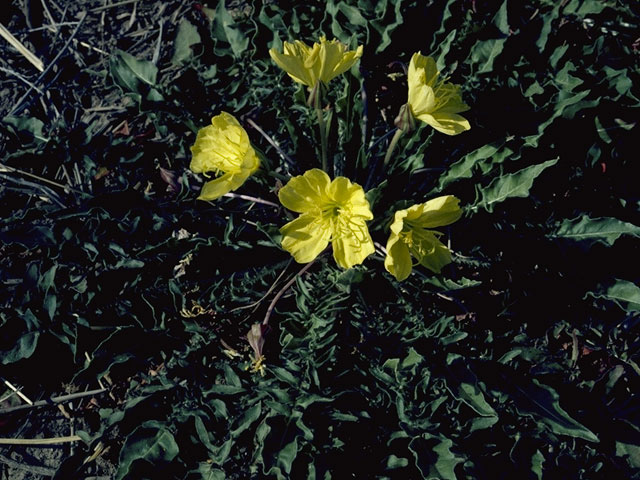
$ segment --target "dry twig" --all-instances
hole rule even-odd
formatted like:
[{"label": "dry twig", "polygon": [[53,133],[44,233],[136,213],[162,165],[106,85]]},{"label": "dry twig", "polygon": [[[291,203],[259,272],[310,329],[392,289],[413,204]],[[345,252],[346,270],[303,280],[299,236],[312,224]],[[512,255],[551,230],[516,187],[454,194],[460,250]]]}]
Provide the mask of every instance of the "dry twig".
[{"label": "dry twig", "polygon": [[45,71],[43,62],[30,51],[18,40],[0,23],[0,35],[6,40],[15,48],[31,63],[41,72]]},{"label": "dry twig", "polygon": [[62,443],[66,443],[80,441],[82,440],[80,436],[74,435],[72,436],[59,437],[49,438],[36,438],[32,439],[14,438],[0,438],[0,445],[27,445],[31,446],[40,445],[54,445]]},{"label": "dry twig", "polygon": [[10,413],[21,410],[50,405],[66,402],[79,398],[99,395],[107,391],[106,387],[101,389],[98,389],[84,392],[80,392],[56,397],[51,397],[50,399],[37,401],[33,402],[33,405],[24,405],[2,409],[0,409],[0,415]]}]

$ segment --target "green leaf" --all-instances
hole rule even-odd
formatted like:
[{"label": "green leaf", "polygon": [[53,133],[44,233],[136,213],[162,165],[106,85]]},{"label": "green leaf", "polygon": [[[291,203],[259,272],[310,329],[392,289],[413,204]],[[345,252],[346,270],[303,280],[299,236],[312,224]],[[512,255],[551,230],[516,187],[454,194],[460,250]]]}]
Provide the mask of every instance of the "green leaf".
[{"label": "green leaf", "polygon": [[508,21],[508,17],[507,6],[508,0],[505,0],[496,14],[493,19],[492,22],[498,29],[501,33],[505,35],[509,35],[510,31]]},{"label": "green leaf", "polygon": [[451,45],[457,34],[457,30],[453,29],[442,42],[438,44],[438,50],[437,57],[435,53],[434,56],[436,59],[436,63],[438,70],[443,70],[446,65],[446,56],[449,52]]},{"label": "green leaf", "polygon": [[121,480],[125,478],[129,472],[131,465],[138,460],[144,460],[152,464],[157,468],[163,463],[168,463],[174,459],[179,453],[179,448],[172,434],[163,423],[153,421],[149,421],[144,423],[128,436],[126,441],[120,453],[120,462],[118,470],[116,474],[116,480]]},{"label": "green leaf", "polygon": [[482,160],[491,159],[494,161],[501,161],[514,152],[507,148],[501,149],[501,145],[488,144],[473,151],[466,155],[460,160],[452,164],[447,172],[439,178],[438,192],[454,181],[464,178],[471,178],[474,167]]},{"label": "green leaf", "polygon": [[469,383],[460,383],[456,391],[452,393],[454,396],[468,405],[480,415],[488,417],[497,417],[497,413],[487,402],[481,390],[476,387],[476,386]]},{"label": "green leaf", "polygon": [[607,2],[603,1],[589,0],[573,0],[567,4],[563,10],[563,14],[567,15],[570,14],[576,14],[582,16],[601,13],[607,6]]},{"label": "green leaf", "polygon": [[225,473],[214,465],[210,463],[203,462],[199,464],[198,471],[202,476],[201,479],[204,480],[225,480],[227,477]]},{"label": "green leaf", "polygon": [[51,320],[53,320],[56,311],[57,305],[57,298],[55,294],[50,294],[45,297],[45,298],[43,306],[48,315]]},{"label": "green leaf", "polygon": [[469,430],[471,432],[488,428],[490,428],[498,422],[499,418],[496,416],[491,416],[489,417],[478,417],[471,420],[471,424]]},{"label": "green leaf", "polygon": [[216,447],[212,444],[210,439],[209,434],[200,416],[194,414],[193,416],[194,420],[194,424],[196,429],[196,432],[200,441],[209,451],[213,452],[217,451]]},{"label": "green leaf", "polygon": [[632,467],[637,469],[640,468],[640,446],[616,441],[616,456],[626,458],[627,461]]},{"label": "green leaf", "polygon": [[553,26],[553,22],[558,18],[562,4],[556,2],[554,8],[550,11],[546,12],[541,15],[543,23],[538,40],[536,41],[536,45],[540,51],[543,51],[546,45],[549,35],[552,30]]},{"label": "green leaf", "polygon": [[390,470],[392,469],[403,468],[409,465],[409,460],[406,458],[398,457],[395,455],[391,454],[387,459],[386,464],[386,468]]},{"label": "green leaf", "polygon": [[119,50],[110,59],[110,71],[116,83],[125,91],[135,93],[140,93],[147,92],[143,85],[151,86],[155,85],[158,71],[157,67],[151,62],[137,59],[133,56],[126,52]]},{"label": "green leaf", "polygon": [[457,480],[455,469],[456,465],[464,461],[463,459],[454,455],[450,449],[453,444],[451,440],[446,438],[442,439],[426,433],[420,437],[416,437],[411,440],[409,444],[409,448],[413,453],[416,461],[416,465],[421,472],[424,478],[436,478],[446,480]]},{"label": "green leaf", "polygon": [[33,139],[37,143],[45,143],[49,141],[49,138],[44,136],[43,132],[44,124],[40,119],[33,117],[25,117],[7,116],[2,119],[2,122],[12,127],[17,135],[22,135],[28,139]]},{"label": "green leaf", "polygon": [[542,480],[543,476],[543,466],[545,459],[541,452],[538,450],[532,455],[531,462],[531,470],[536,476],[537,480]]},{"label": "green leaf", "polygon": [[493,408],[486,400],[482,391],[478,386],[478,380],[474,372],[470,370],[460,356],[456,355],[450,354],[447,359],[449,366],[447,370],[447,388],[455,398],[465,403],[477,413],[484,417],[497,417],[497,413]]},{"label": "green leaf", "polygon": [[508,174],[494,179],[486,188],[478,188],[482,196],[482,200],[473,207],[472,209],[483,208],[489,212],[492,212],[495,205],[509,198],[518,197],[527,197],[535,179],[546,169],[556,164],[559,159],[553,159],[540,164],[530,166],[512,174]]},{"label": "green leaf", "polygon": [[282,448],[278,454],[277,465],[282,468],[283,471],[288,474],[291,472],[292,465],[297,455],[298,450],[298,446],[297,437],[288,444]]},{"label": "green leaf", "polygon": [[171,62],[175,64],[179,64],[182,63],[191,57],[193,53],[191,46],[201,43],[201,38],[196,27],[184,18],[179,25],[174,46],[174,53]]},{"label": "green leaf", "polygon": [[0,355],[2,364],[7,365],[29,357],[33,354],[36,348],[40,334],[40,332],[29,332],[21,337],[13,348],[5,352]]},{"label": "green leaf", "polygon": [[603,293],[597,293],[589,292],[586,296],[592,296],[596,298],[604,298],[612,301],[628,312],[640,312],[640,287],[630,281],[617,279],[616,282]]},{"label": "green leaf", "polygon": [[[217,6],[212,26],[214,37],[218,40],[229,44],[232,54],[235,58],[239,58],[246,49],[249,43],[249,39],[236,27],[233,18],[225,7],[225,0],[220,0]],[[221,53],[225,53],[224,49],[218,49]]]},{"label": "green leaf", "polygon": [[257,403],[252,407],[247,410],[241,418],[237,422],[238,426],[230,432],[232,437],[235,437],[250,427],[260,416],[261,411],[262,407],[261,403]]},{"label": "green leaf", "polygon": [[463,277],[457,280],[453,280],[448,278],[435,276],[430,276],[432,277],[425,278],[424,282],[434,286],[445,291],[451,291],[464,289],[478,286],[482,284],[482,282],[478,280],[474,280]]},{"label": "green leaf", "polygon": [[507,39],[492,39],[476,42],[474,46],[472,47],[470,55],[470,63],[476,67],[476,73],[488,73],[492,71],[494,62],[496,58],[502,51],[505,43]]},{"label": "green leaf", "polygon": [[514,398],[515,405],[518,410],[522,412],[531,414],[542,420],[554,433],[583,439],[592,442],[599,442],[598,437],[586,427],[571,417],[559,404],[559,396],[554,389],[546,385],[539,383],[535,378],[532,383],[523,388],[517,384],[513,384],[518,393]]},{"label": "green leaf", "polygon": [[48,271],[41,275],[38,283],[39,287],[45,294],[48,293],[49,289],[53,287],[55,290],[54,283],[55,276],[57,269],[57,265],[53,265]]},{"label": "green leaf", "polygon": [[573,219],[565,219],[556,231],[548,235],[548,237],[565,239],[583,242],[587,248],[596,243],[602,243],[610,246],[614,244],[617,239],[624,235],[630,235],[636,237],[640,237],[640,227],[627,222],[622,221],[612,217],[608,217],[590,218],[587,214]]},{"label": "green leaf", "polygon": [[[381,39],[376,48],[376,54],[382,53],[391,43],[391,35],[395,29],[403,24],[402,6],[402,2],[398,1],[393,2],[394,8],[394,18],[393,22],[380,18],[380,21],[372,21],[371,25],[381,33]],[[385,8],[388,3],[386,0],[376,2],[376,9]]]}]

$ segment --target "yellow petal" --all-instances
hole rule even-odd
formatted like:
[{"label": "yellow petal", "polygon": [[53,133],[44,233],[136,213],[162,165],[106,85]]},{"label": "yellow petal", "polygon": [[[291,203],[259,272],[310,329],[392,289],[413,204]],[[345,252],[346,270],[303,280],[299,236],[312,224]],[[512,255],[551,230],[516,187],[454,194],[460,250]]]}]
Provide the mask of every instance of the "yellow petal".
[{"label": "yellow petal", "polygon": [[409,85],[424,84],[433,86],[439,74],[435,61],[432,57],[424,56],[419,52],[415,52],[410,61],[408,73],[408,81]]},{"label": "yellow petal", "polygon": [[463,117],[459,115],[450,113],[441,113],[437,112],[432,114],[424,114],[417,116],[418,119],[430,125],[435,129],[447,135],[456,135],[470,129],[471,128],[469,122]]},{"label": "yellow petal", "polygon": [[395,212],[394,216],[394,220],[390,227],[390,229],[394,234],[399,235],[403,229],[404,225],[404,220],[408,214],[408,209],[403,209],[405,210],[400,210]]},{"label": "yellow petal", "polygon": [[245,175],[241,173],[239,174],[227,173],[220,177],[211,181],[205,183],[202,188],[200,195],[198,198],[200,200],[211,201],[221,197],[227,193],[240,187],[246,180],[249,175],[248,173]]},{"label": "yellow petal", "polygon": [[[283,54],[272,48],[269,53],[274,62],[288,74],[295,81],[311,87],[315,84],[314,78],[310,75],[309,70],[304,66],[305,56],[303,49],[294,47],[284,48],[287,53]],[[288,45],[285,41],[285,47]]]},{"label": "yellow petal", "polygon": [[358,59],[362,57],[363,51],[363,46],[358,46],[355,51],[348,51],[343,54],[341,59],[338,64],[334,67],[333,72],[333,77],[340,75],[348,70],[357,63]]},{"label": "yellow petal", "polygon": [[302,175],[291,178],[287,184],[279,191],[278,196],[280,201],[285,208],[300,213],[309,212],[317,209],[328,202],[327,191],[331,181],[328,175],[323,171],[319,169],[311,169]]},{"label": "yellow petal", "polygon": [[255,172],[259,168],[260,164],[260,160],[253,148],[250,148],[245,155],[242,164],[242,169],[248,171],[249,175]]},{"label": "yellow petal", "polygon": [[329,225],[322,223],[319,218],[311,214],[304,214],[283,226],[280,230],[283,236],[282,243],[282,247],[291,254],[298,263],[307,263],[315,259],[328,245],[331,234]]},{"label": "yellow petal", "polygon": [[284,70],[296,81],[313,88],[319,80],[327,84],[333,78],[351,68],[362,55],[363,49],[360,45],[356,51],[347,51],[347,46],[335,40],[328,41],[324,36],[320,38],[320,43],[314,43],[311,48],[299,40],[292,43],[284,42],[283,54],[272,48],[269,53],[271,57],[278,66]]},{"label": "yellow petal", "polygon": [[438,197],[421,204],[412,206],[407,212],[406,221],[412,226],[424,228],[433,228],[448,225],[458,220],[461,216],[462,212],[459,206],[459,199],[451,195]]},{"label": "yellow petal", "polygon": [[409,250],[407,246],[396,234],[392,233],[387,244],[387,254],[384,263],[385,269],[395,277],[399,281],[403,281],[410,275],[412,268],[412,262]]},{"label": "yellow petal", "polygon": [[408,73],[408,103],[414,117],[430,125],[437,130],[448,135],[455,135],[470,129],[469,122],[458,114],[470,108],[462,101],[459,86],[447,82],[440,78],[435,61],[430,57],[423,56],[419,53],[415,53],[410,61]]},{"label": "yellow petal", "polygon": [[338,204],[342,205],[348,209],[350,215],[362,217],[368,220],[374,219],[368,201],[366,198],[364,190],[360,185],[353,183],[345,177],[337,177],[330,185],[328,189],[328,194],[331,200]]},{"label": "yellow petal", "polygon": [[434,113],[460,113],[469,110],[469,106],[464,103],[461,98],[460,86],[448,83],[440,85],[438,89],[438,96],[440,97],[440,101]]},{"label": "yellow petal", "polygon": [[346,51],[347,46],[334,39],[328,43],[325,38],[321,38],[319,57],[320,68],[318,78],[326,84],[332,79],[351,68],[362,54],[362,45],[355,51]]},{"label": "yellow petal", "polygon": [[212,124],[203,128],[198,131],[195,142],[191,149],[193,157],[189,168],[196,173],[215,171],[238,173],[243,169],[246,155],[250,153],[255,157],[255,153],[251,146],[246,132],[232,115],[223,112],[211,119]]},{"label": "yellow petal", "polygon": [[420,116],[434,111],[436,107],[436,100],[434,92],[432,88],[426,85],[420,85],[413,88],[409,88],[408,101],[412,112],[415,117],[421,119]]},{"label": "yellow petal", "polygon": [[375,248],[363,218],[355,217],[350,219],[349,225],[351,229],[348,233],[344,232],[332,241],[333,253],[334,258],[339,266],[346,269],[363,262],[365,258],[374,252]]}]

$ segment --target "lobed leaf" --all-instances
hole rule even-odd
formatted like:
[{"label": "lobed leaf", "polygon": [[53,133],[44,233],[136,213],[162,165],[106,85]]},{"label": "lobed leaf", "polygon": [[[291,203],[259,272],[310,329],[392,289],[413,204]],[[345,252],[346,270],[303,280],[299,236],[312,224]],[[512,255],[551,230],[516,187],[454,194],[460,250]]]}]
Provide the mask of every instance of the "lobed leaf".
[{"label": "lobed leaf", "polygon": [[628,235],[636,237],[640,237],[640,227],[630,223],[611,217],[606,217],[592,218],[587,215],[583,215],[574,219],[565,219],[560,225],[555,232],[547,235],[551,238],[557,238],[581,242],[587,247],[591,247],[596,243],[600,243],[611,246],[623,235]]},{"label": "lobed leaf", "polygon": [[514,173],[495,178],[486,188],[479,187],[479,192],[483,198],[473,206],[473,209],[483,208],[489,212],[492,212],[495,205],[504,201],[509,198],[518,197],[527,197],[535,179],[545,170],[558,162],[558,159],[553,159],[540,164],[527,167]]}]

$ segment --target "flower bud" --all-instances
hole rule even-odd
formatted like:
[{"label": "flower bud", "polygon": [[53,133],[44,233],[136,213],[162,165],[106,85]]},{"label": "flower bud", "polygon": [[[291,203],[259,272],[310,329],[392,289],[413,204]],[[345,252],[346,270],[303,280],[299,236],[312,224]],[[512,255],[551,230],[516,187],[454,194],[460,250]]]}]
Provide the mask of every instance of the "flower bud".
[{"label": "flower bud", "polygon": [[409,133],[415,130],[416,126],[415,123],[415,119],[408,103],[403,105],[400,109],[398,116],[395,118],[394,123],[397,127],[405,133]]}]

